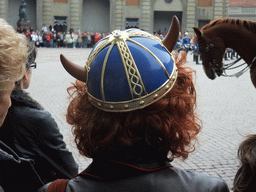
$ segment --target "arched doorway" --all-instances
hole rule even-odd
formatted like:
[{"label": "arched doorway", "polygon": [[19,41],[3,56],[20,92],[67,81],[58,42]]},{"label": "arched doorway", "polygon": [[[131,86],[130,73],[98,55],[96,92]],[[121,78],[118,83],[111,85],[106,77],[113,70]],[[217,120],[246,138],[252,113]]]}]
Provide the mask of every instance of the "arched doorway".
[{"label": "arched doorway", "polygon": [[83,3],[82,27],[84,31],[93,32],[109,32],[110,28],[110,4],[109,0],[84,0]]},{"label": "arched doorway", "polygon": [[[19,10],[21,3],[21,1],[13,0],[9,0],[9,5],[8,20],[9,24],[13,26],[16,30],[18,19],[19,21]],[[37,29],[36,20],[36,0],[29,0],[31,1],[26,1],[27,9],[27,16],[29,20],[30,26],[31,28],[32,26],[35,30]]]},{"label": "arched doorway", "polygon": [[154,6],[154,26],[153,30],[156,32],[162,32],[166,30],[164,29],[168,30],[171,24],[171,20],[174,15],[176,15],[181,23],[182,23],[182,16],[183,8],[181,0],[156,0]]}]

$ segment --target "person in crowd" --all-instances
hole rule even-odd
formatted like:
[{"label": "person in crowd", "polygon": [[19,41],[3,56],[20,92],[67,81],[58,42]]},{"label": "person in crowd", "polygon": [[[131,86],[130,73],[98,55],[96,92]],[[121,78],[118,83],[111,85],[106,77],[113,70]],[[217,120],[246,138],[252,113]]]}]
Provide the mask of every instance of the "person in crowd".
[{"label": "person in crowd", "polygon": [[185,32],[185,35],[182,42],[182,46],[184,47],[186,53],[188,53],[189,49],[190,49],[190,45],[191,45],[189,36],[188,32]]},{"label": "person in crowd", "polygon": [[101,37],[100,33],[98,32],[96,32],[95,35],[94,40],[95,44],[97,44]]},{"label": "person in crowd", "polygon": [[193,82],[194,70],[183,64],[186,62],[186,54],[183,50],[179,55],[175,53],[171,53],[178,39],[179,27],[178,18],[174,17],[171,29],[163,41],[152,35],[139,29],[122,31],[117,30],[97,44],[86,63],[86,67],[82,67],[71,62],[61,55],[61,60],[64,68],[78,80],[73,87],[68,88],[73,99],[68,107],[67,120],[74,128],[75,142],[80,153],[94,160],[86,169],[71,180],[57,180],[40,188],[38,192],[69,191],[171,191],[214,191],[219,192],[228,191],[228,186],[222,179],[209,177],[203,174],[192,171],[188,171],[172,166],[170,162],[175,158],[186,159],[190,153],[194,151],[197,140],[197,135],[201,129],[200,122],[195,112],[196,98],[195,86]]},{"label": "person in crowd", "polygon": [[54,25],[55,24],[51,24],[49,27],[50,32],[54,33],[55,30]]},{"label": "person in crowd", "polygon": [[50,32],[48,32],[46,36],[46,47],[49,48],[51,47],[52,33]]},{"label": "person in crowd", "polygon": [[68,150],[63,140],[63,136],[60,132],[57,124],[48,111],[44,111],[43,107],[26,92],[24,90],[30,86],[32,74],[32,69],[36,69],[36,49],[34,45],[29,43],[28,46],[28,51],[29,55],[26,64],[26,71],[22,79],[16,82],[15,88],[11,95],[12,106],[10,107],[0,133],[0,139],[9,146],[21,157],[28,159],[32,159],[34,162],[34,166],[35,170],[38,174],[43,182],[46,183],[54,180],[58,178],[70,178],[74,176],[78,173],[78,167],[72,155]]},{"label": "person in crowd", "polygon": [[39,47],[44,47],[44,39],[43,41],[44,37],[44,36],[42,32],[40,32],[38,36],[39,43]]},{"label": "person in crowd", "polygon": [[200,55],[198,43],[195,37],[195,35],[194,35],[191,41],[192,48],[193,54],[193,61],[197,63],[195,64],[199,64],[199,55]]},{"label": "person in crowd", "polygon": [[83,48],[87,48],[87,40],[88,38],[86,32],[83,31],[82,34],[82,46]]},{"label": "person in crowd", "polygon": [[57,46],[57,33],[55,30],[52,34],[53,42],[53,48],[56,48]]},{"label": "person in crowd", "polygon": [[[0,19],[0,85],[0,130],[1,130],[9,107],[11,106],[11,101],[10,96],[15,86],[15,82],[23,77],[25,70],[25,64],[27,57],[27,41],[25,36],[21,34],[16,33],[14,29],[7,23],[2,19]],[[0,189],[6,192],[11,191],[36,191],[39,187],[43,185],[38,176],[34,171],[33,166],[33,162],[28,159],[21,158],[6,144],[0,139]],[[1,132],[1,136],[4,137],[2,134]]]},{"label": "person in crowd", "polygon": [[256,171],[255,173],[256,167],[256,134],[250,134],[240,145],[238,151],[238,157],[241,163],[239,168],[235,176],[233,184],[233,188],[234,192],[249,192],[256,191]]},{"label": "person in crowd", "polygon": [[82,48],[82,44],[83,40],[82,38],[83,34],[80,32],[81,33],[77,33],[78,37],[77,42],[77,48]]},{"label": "person in crowd", "polygon": [[53,32],[49,32],[50,38],[49,47],[54,48],[54,33]]},{"label": "person in crowd", "polygon": [[71,35],[68,31],[66,35],[66,40],[67,48],[72,48],[73,43],[73,39],[72,34]]},{"label": "person in crowd", "polygon": [[70,27],[69,33],[72,34],[74,31],[73,27]]},{"label": "person in crowd", "polygon": [[75,48],[77,47],[78,35],[78,33],[77,32],[73,32],[71,36],[72,36],[73,42],[72,47]]},{"label": "person in crowd", "polygon": [[31,42],[37,47],[41,46],[40,45],[39,38],[39,34],[35,33],[37,32],[32,32],[31,37]]},{"label": "person in crowd", "polygon": [[42,31],[43,33],[47,33],[48,31],[47,26],[46,28],[45,24],[43,24]]},{"label": "person in crowd", "polygon": [[87,47],[90,48],[92,47],[92,40],[91,33],[89,32],[85,33],[87,34]]}]

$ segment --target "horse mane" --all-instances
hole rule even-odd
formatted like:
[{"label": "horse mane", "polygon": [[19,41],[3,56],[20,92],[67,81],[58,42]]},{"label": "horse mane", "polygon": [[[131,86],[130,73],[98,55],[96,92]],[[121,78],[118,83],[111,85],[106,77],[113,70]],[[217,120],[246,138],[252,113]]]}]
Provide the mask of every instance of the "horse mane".
[{"label": "horse mane", "polygon": [[217,25],[226,24],[236,25],[246,29],[254,33],[256,33],[256,22],[248,20],[238,19],[229,18],[225,18],[223,19],[217,19],[211,22],[203,27],[202,30],[205,30],[209,28]]}]

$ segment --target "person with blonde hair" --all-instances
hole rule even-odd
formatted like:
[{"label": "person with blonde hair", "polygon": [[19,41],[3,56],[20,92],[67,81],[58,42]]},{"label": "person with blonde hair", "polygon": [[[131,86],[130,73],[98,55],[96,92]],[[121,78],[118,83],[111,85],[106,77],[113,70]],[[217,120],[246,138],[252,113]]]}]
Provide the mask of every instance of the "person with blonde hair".
[{"label": "person with blonde hair", "polygon": [[8,111],[5,121],[0,131],[0,139],[19,155],[20,157],[33,160],[35,172],[38,174],[43,183],[47,183],[58,178],[71,178],[78,173],[78,167],[70,151],[66,148],[66,144],[63,140],[63,135],[61,134],[58,126],[54,119],[48,111],[45,111],[43,107],[24,90],[28,89],[31,83],[32,72],[36,67],[36,57],[37,53],[36,48],[32,43],[28,43],[28,58],[26,64],[26,71],[21,80],[17,81],[14,89],[11,95],[12,104]]},{"label": "person with blonde hair", "polygon": [[2,19],[0,19],[0,99],[0,128],[4,121],[7,111],[10,106],[10,95],[15,85],[15,82],[20,79],[23,75],[25,71],[25,64],[27,57],[27,44],[25,36],[20,34],[16,33],[12,27]]},{"label": "person with blonde hair", "polygon": [[[16,33],[14,29],[5,21],[2,19],[0,19],[0,130],[1,130],[6,116],[9,108],[11,105],[11,100],[10,96],[15,86],[15,82],[20,80],[24,76],[25,70],[25,63],[26,63],[28,54],[27,49],[27,41],[25,36],[21,34]],[[34,171],[33,164],[32,160],[19,157],[9,146],[0,139],[0,190],[5,192],[20,191],[35,191],[43,184],[36,172]]]}]

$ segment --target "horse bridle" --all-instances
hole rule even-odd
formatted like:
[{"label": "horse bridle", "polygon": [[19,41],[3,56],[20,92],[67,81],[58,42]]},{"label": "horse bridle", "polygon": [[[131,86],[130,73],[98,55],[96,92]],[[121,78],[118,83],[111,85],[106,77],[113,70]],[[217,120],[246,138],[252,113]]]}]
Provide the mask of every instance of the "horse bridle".
[{"label": "horse bridle", "polygon": [[217,68],[214,66],[219,66],[219,64],[217,64],[215,59],[213,59],[211,51],[211,47],[212,49],[215,45],[212,43],[208,44],[210,43],[207,43],[204,51],[202,52],[201,50],[201,53],[207,53],[207,58],[208,58],[210,62],[209,61],[209,65],[216,73]]},{"label": "horse bridle", "polygon": [[[245,67],[240,71],[236,73],[231,75],[227,75],[226,70],[230,70],[238,68],[248,63],[245,62],[237,66],[233,66],[237,63],[242,59],[241,57],[239,58],[235,61],[231,63],[227,64],[223,64],[222,68],[221,69],[223,72],[221,76],[228,77],[239,77],[248,70],[249,70],[252,65],[256,60],[256,56],[255,56],[251,63]],[[216,72],[216,70],[219,70],[214,66],[219,66],[219,64],[217,64],[215,59],[213,59],[210,48],[213,48],[214,46],[214,44],[210,43],[211,44],[207,43],[204,51],[208,53],[207,55],[210,61],[212,61],[213,62],[209,62],[209,66]],[[200,51],[203,53],[205,53],[204,52]]]}]

